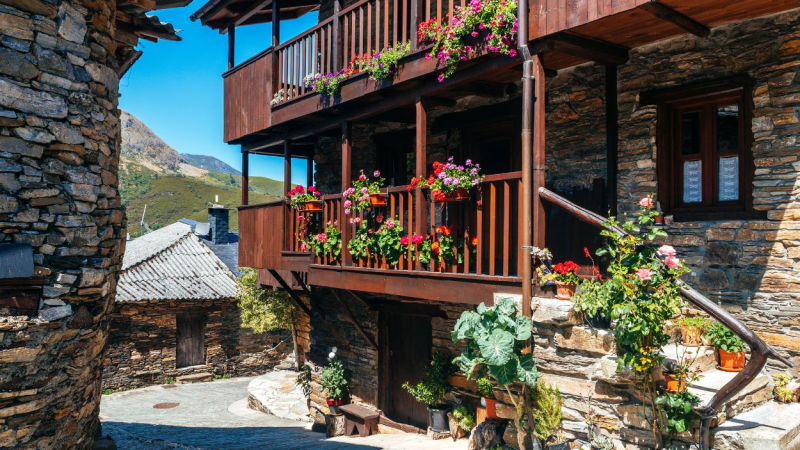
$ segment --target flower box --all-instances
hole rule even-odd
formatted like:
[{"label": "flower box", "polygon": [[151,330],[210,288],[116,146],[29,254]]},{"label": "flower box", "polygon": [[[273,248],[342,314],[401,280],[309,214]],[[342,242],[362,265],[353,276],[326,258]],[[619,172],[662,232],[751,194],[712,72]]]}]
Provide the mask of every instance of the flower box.
[{"label": "flower box", "polygon": [[307,201],[302,203],[300,210],[308,212],[321,212],[323,207],[323,202],[319,200],[314,200],[312,201]]},{"label": "flower box", "polygon": [[370,194],[368,199],[369,203],[368,208],[381,207],[385,207],[387,202],[387,198],[381,194]]},{"label": "flower box", "polygon": [[718,369],[727,372],[739,372],[745,367],[745,352],[729,352],[722,349],[718,349],[720,363]]},{"label": "flower box", "polygon": [[568,284],[560,282],[555,282],[556,286],[556,298],[562,300],[572,300],[572,298],[575,294],[577,288],[577,284]]},{"label": "flower box", "polygon": [[471,197],[470,192],[466,189],[462,188],[458,188],[453,192],[447,193],[443,193],[438,196],[434,196],[433,201],[434,203],[455,202],[468,201]]}]

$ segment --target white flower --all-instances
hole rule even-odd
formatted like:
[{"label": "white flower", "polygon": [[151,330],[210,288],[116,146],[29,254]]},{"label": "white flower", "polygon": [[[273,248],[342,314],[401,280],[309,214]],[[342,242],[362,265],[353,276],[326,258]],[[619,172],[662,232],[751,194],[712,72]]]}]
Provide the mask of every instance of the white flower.
[{"label": "white flower", "polygon": [[329,354],[329,358],[331,359],[335,358],[336,354],[335,352],[330,352]]},{"label": "white flower", "polygon": [[333,347],[332,347],[331,351],[335,353],[336,352],[338,352],[338,348],[335,346]]}]

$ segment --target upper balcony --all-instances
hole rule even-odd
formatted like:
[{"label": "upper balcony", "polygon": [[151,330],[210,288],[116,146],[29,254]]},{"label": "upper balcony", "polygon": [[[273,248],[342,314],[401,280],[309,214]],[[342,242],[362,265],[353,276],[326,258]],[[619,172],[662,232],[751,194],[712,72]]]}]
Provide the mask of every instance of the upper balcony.
[{"label": "upper balcony", "polygon": [[[286,139],[294,139],[337,127],[344,112],[352,119],[383,112],[412,103],[415,96],[437,94],[456,85],[480,78],[503,81],[519,81],[519,58],[491,55],[478,51],[470,61],[463,64],[462,75],[437,84],[434,74],[439,68],[435,60],[424,58],[425,49],[416,46],[416,31],[420,23],[433,17],[442,17],[457,6],[463,6],[467,0],[360,0],[341,8],[339,0],[283,0],[279,16],[284,19],[297,17],[306,11],[320,7],[333,13],[310,29],[279,45],[279,36],[273,36],[273,46],[224,73],[225,109],[224,140],[229,143],[262,148]],[[725,23],[795,8],[798,4],[793,0],[604,0],[528,0],[529,10],[528,34],[531,53],[543,53],[546,68],[557,70],[590,61],[613,65],[626,63],[629,49],[685,33],[707,36],[711,28]],[[340,93],[329,98],[313,92],[302,80],[309,74],[337,72],[353,57],[405,42],[412,42],[412,52],[406,56],[392,82],[376,83],[360,73],[343,82]],[[195,15],[206,24],[234,36],[236,26],[275,20],[274,3],[252,0],[213,0]],[[232,38],[229,48],[232,57],[234,42]]]}]

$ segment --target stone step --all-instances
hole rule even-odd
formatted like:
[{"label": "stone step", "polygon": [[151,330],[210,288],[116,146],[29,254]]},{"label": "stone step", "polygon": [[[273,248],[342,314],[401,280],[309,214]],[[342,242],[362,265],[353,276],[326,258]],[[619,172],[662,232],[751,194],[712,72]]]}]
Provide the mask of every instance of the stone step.
[{"label": "stone step", "polygon": [[175,379],[178,384],[193,383],[202,382],[213,381],[214,377],[212,373],[202,372],[203,373],[198,373],[179,376]]},{"label": "stone step", "polygon": [[[772,399],[772,389],[767,374],[760,373],[755,379],[741,391],[728,401],[719,413],[716,419],[712,422],[712,426],[716,426],[735,416],[754,409]],[[691,385],[688,390],[700,398],[700,408],[708,404],[715,393],[738,374],[714,369],[703,373],[701,378]]]},{"label": "stone step", "polygon": [[248,385],[248,407],[268,414],[287,419],[301,421],[311,421],[314,419],[309,415],[307,400],[299,386],[295,383],[297,372],[277,370],[253,379]]},{"label": "stone step", "polygon": [[692,367],[693,370],[698,370],[702,372],[707,372],[715,369],[717,365],[716,350],[712,347],[690,347],[684,346],[678,343],[671,343],[662,348],[661,354],[664,358],[664,366],[667,367],[671,364],[676,364],[679,358],[688,357],[693,360]]},{"label": "stone step", "polygon": [[781,404],[771,401],[757,408],[730,419],[718,427],[712,429],[712,447],[716,450],[800,450],[800,403]]}]

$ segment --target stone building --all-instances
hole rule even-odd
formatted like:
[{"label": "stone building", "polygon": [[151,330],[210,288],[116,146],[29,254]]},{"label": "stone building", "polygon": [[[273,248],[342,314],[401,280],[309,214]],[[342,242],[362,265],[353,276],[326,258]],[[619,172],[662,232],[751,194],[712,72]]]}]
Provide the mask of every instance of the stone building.
[{"label": "stone building", "polygon": [[[135,48],[139,38],[179,40],[173,28],[146,14],[151,10],[186,5],[188,0],[143,2],[78,0],[13,0],[0,3],[0,246],[27,245],[34,265],[33,278],[2,280],[3,284],[37,286],[42,311],[21,315],[4,315],[0,320],[0,417],[0,448],[90,449],[99,430],[98,412],[101,389],[102,352],[108,335],[108,316],[124,248],[125,220],[117,185],[120,133],[118,104],[119,80],[142,53]],[[0,299],[9,300],[0,286]]]},{"label": "stone building", "polygon": [[[411,14],[410,23],[380,17],[399,13],[387,2],[322,2],[319,26],[226,71],[226,143],[241,146],[246,166],[248,154],[284,155],[289,180],[292,158],[313,160],[313,181],[323,194],[322,222],[342,233],[342,257],[302,253],[295,223],[311,216],[282,204],[248,205],[246,192],[240,210],[241,264],[262,269],[265,283],[284,287],[309,306],[308,362],[322,367],[332,347],[351,373],[350,400],[382,410],[382,423],[405,429],[426,425],[425,411],[415,407],[400,385],[417,380],[433,352],[459,353],[449,334],[462,312],[503,297],[519,298],[527,293],[523,244],[551,248],[557,261],[585,261],[582,248],[599,246],[598,230],[581,225],[543,198],[549,189],[600,215],[635,212],[642,197],[654,195],[665,217],[666,243],[674,246],[692,271],[684,279],[788,359],[800,363],[800,336],[796,317],[800,292],[800,78],[800,8],[793,2],[751,0],[737,2],[668,0],[656,2],[533,1],[517,39],[531,55],[523,67],[534,71],[535,93],[521,79],[520,58],[473,52],[454,74],[440,82],[441,64],[413,39],[422,20],[446,12],[445,2],[424,2],[432,9]],[[629,373],[617,371],[613,332],[588,328],[567,302],[553,298],[549,292],[534,289],[532,304],[535,333],[534,356],[546,382],[557,385],[564,396],[564,429],[569,435],[585,436],[586,398],[591,395],[603,429],[622,448],[651,448],[654,442]],[[466,237],[478,237],[475,260],[444,267],[415,261],[413,248],[394,265],[366,258],[354,261],[346,247],[356,228],[347,220],[342,193],[361,170],[370,175],[376,169],[390,182],[382,215],[395,218],[407,236],[433,234],[438,225],[452,225]],[[715,448],[799,448],[797,407],[773,408],[768,377],[762,374],[723,404],[712,422]],[[458,163],[469,158],[483,165],[487,178],[469,202],[437,204],[420,191],[405,192],[411,177],[429,175],[432,163],[453,156]],[[400,42],[409,35],[412,52],[400,61],[391,79],[374,81],[361,72],[351,76],[331,95],[316,93],[299,81],[310,72],[337,73],[354,56]],[[700,384],[706,401],[733,378],[716,371],[713,352],[697,356],[706,373]],[[208,26],[230,32],[237,26],[237,9],[205,9],[193,16]],[[757,445],[729,420],[742,413],[740,420],[764,425]],[[475,401],[474,386],[458,376],[453,381],[463,399]],[[514,418],[504,394],[498,390],[501,417]],[[313,59],[304,58],[304,50],[321,42]],[[312,399],[323,405],[323,392],[316,386]],[[768,370],[785,370],[775,358],[770,360]],[[266,10],[246,23],[267,21]],[[533,113],[534,129],[522,127]],[[531,195],[531,212],[522,200]]]},{"label": "stone building", "polygon": [[[126,389],[177,380],[190,375],[192,379],[263,374],[292,352],[291,336],[284,332],[255,334],[250,330],[241,328],[241,318],[233,273],[214,251],[225,254],[225,249],[219,249],[223,234],[228,240],[227,209],[210,208],[210,218],[215,218],[207,234],[197,235],[188,224],[177,222],[128,242],[110,320],[109,336],[104,358],[103,389]],[[208,245],[203,237],[215,237],[218,245]]]}]

